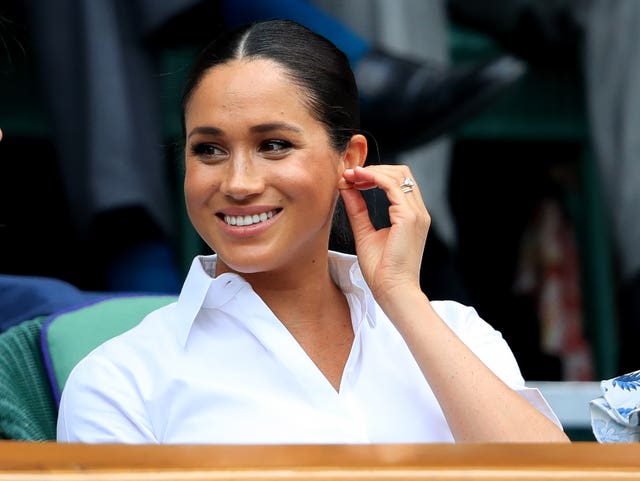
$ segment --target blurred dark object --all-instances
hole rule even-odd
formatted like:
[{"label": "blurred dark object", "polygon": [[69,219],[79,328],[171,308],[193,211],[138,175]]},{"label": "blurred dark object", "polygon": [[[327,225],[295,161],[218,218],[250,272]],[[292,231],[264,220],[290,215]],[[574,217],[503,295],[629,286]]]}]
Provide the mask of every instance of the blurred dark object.
[{"label": "blurred dark object", "polygon": [[498,95],[522,77],[526,70],[524,62],[508,55],[502,55],[473,66],[447,67],[430,62],[420,62],[395,56],[379,51],[372,51],[357,63],[354,70],[361,98],[362,127],[374,136],[385,150],[396,151],[426,144],[445,134],[451,133],[494,101]]},{"label": "blurred dark object", "polygon": [[480,1],[468,0],[447,0],[447,6],[450,19],[456,24],[477,30],[494,38],[507,50],[538,66],[549,66],[555,68],[563,68],[575,64],[582,41],[582,29],[568,3],[549,0],[533,2],[525,1],[484,0]]}]

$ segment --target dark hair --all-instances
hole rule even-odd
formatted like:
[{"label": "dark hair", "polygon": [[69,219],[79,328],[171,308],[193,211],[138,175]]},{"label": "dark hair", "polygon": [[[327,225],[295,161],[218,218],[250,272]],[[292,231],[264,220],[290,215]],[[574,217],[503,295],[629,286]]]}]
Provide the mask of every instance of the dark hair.
[{"label": "dark hair", "polygon": [[360,125],[359,104],[356,83],[347,58],[333,43],[300,24],[287,20],[270,20],[249,25],[224,34],[212,42],[201,52],[188,75],[183,91],[182,100],[183,122],[185,112],[193,92],[206,72],[211,68],[234,59],[248,59],[259,58],[275,61],[283,67],[293,82],[306,92],[306,101],[314,118],[325,125],[333,147],[340,152],[344,151],[352,136],[357,133]]}]

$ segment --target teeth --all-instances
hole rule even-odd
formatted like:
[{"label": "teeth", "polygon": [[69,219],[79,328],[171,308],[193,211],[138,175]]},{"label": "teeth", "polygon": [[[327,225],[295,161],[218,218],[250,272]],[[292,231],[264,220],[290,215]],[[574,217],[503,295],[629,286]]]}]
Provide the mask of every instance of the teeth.
[{"label": "teeth", "polygon": [[271,218],[275,215],[275,211],[274,210],[252,215],[238,216],[224,215],[224,222],[230,225],[243,226],[247,226],[261,222],[263,222]]}]

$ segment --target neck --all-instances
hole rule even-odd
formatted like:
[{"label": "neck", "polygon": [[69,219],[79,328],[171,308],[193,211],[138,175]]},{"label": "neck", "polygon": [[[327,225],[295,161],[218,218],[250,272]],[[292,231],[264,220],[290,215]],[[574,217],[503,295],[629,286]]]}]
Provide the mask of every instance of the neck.
[{"label": "neck", "polygon": [[[253,273],[240,273],[253,289],[288,329],[292,329],[301,324],[308,326],[313,323],[324,324],[327,317],[335,317],[337,307],[346,307],[346,301],[340,289],[335,284],[330,275],[328,253],[326,249],[320,256],[297,261],[288,266],[275,270]],[[223,263],[218,270],[217,274],[229,270]]]},{"label": "neck", "polygon": [[303,261],[297,264],[295,269],[262,273],[245,277],[256,292],[284,324],[289,328],[294,328],[296,324],[303,323],[307,324],[322,321],[328,311],[332,311],[336,304],[342,301],[343,294],[333,281],[330,275],[328,263],[328,256],[326,253],[322,258]]}]

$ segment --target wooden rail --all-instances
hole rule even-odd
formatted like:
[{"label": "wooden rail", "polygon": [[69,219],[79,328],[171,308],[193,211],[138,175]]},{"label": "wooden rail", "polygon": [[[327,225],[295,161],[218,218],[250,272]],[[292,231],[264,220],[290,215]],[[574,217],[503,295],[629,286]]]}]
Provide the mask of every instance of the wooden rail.
[{"label": "wooden rail", "polygon": [[599,480],[640,479],[640,444],[601,445],[596,443],[576,443],[563,445],[543,444],[450,444],[345,445],[245,446],[179,445],[93,445],[15,442],[0,442],[0,481],[107,480],[119,481],[140,480],[219,481],[324,480],[448,480]]}]

